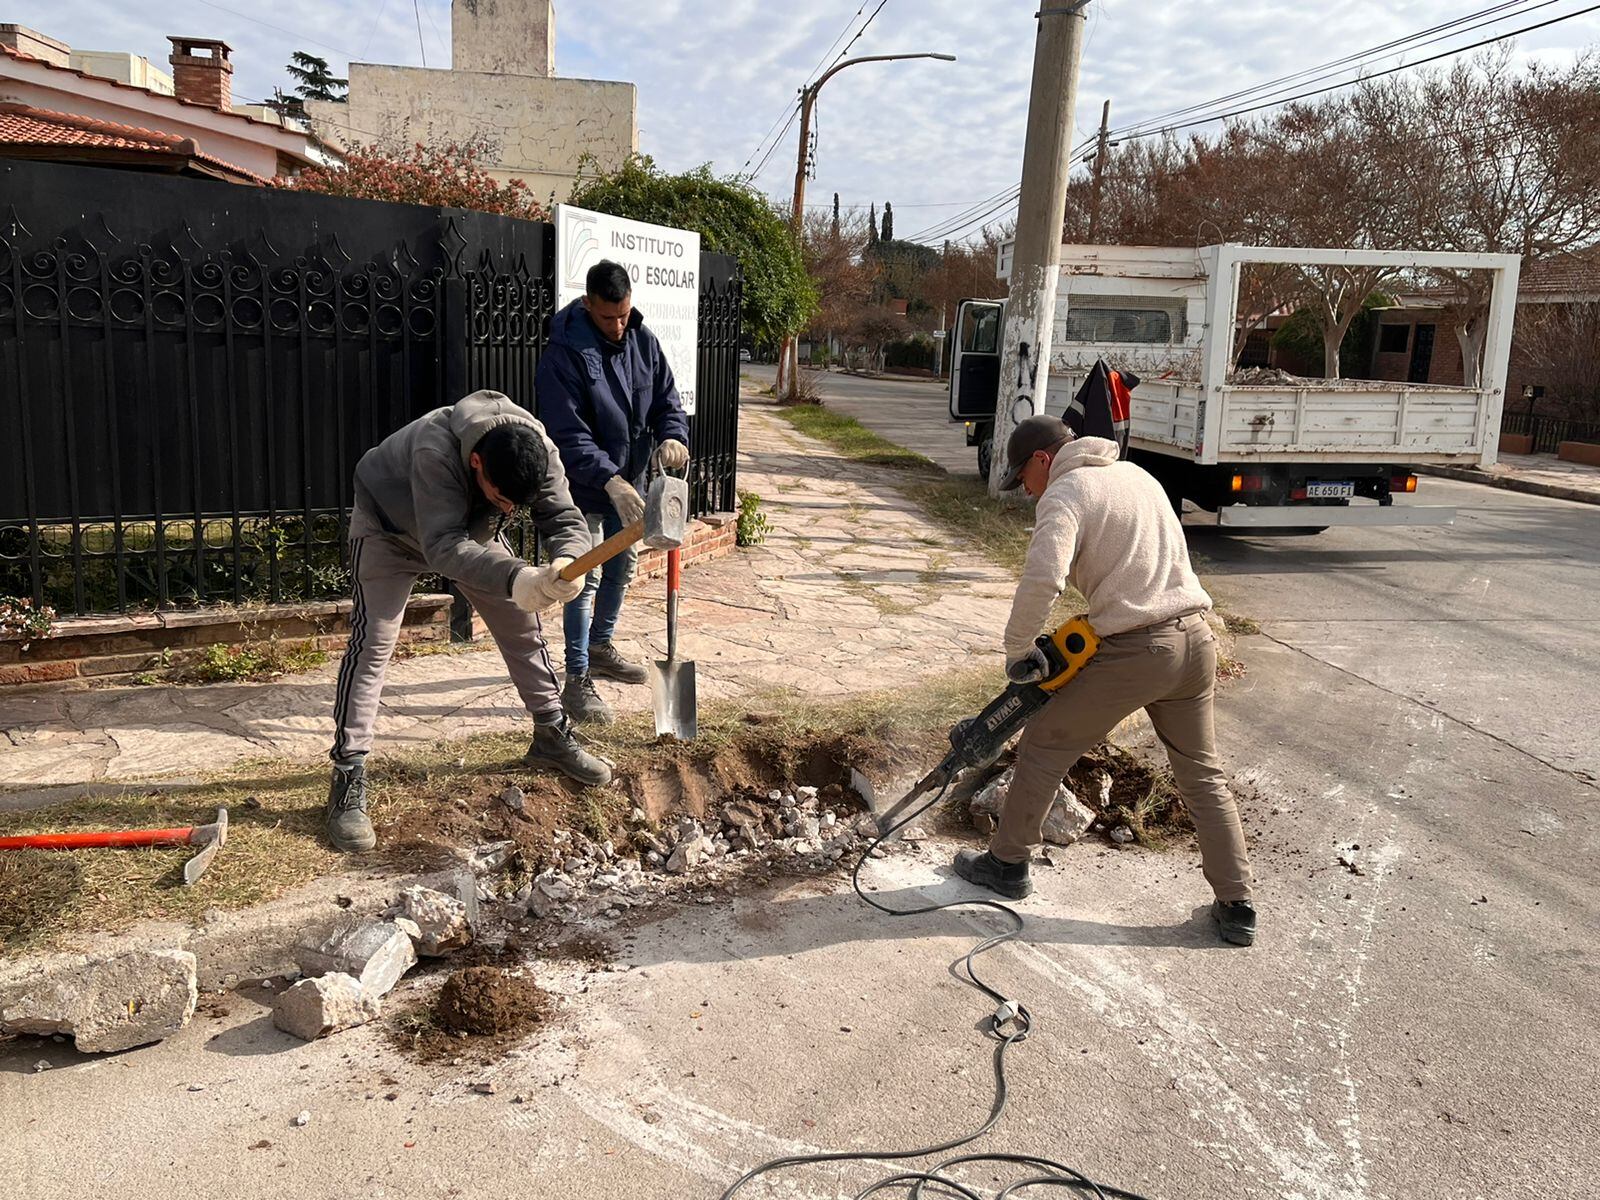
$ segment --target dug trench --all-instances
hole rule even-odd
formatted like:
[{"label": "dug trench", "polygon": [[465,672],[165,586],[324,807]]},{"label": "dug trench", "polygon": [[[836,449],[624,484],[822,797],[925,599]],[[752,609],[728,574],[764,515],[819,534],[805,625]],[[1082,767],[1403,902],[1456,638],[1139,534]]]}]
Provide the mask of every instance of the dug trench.
[{"label": "dug trench", "polygon": [[[185,891],[154,861],[142,894],[202,904],[292,902],[291,885],[320,878],[318,907],[297,907],[282,950],[266,950],[262,961],[295,962],[295,946],[348,922],[361,925],[399,916],[395,895],[421,875],[473,909],[471,943],[437,954],[416,943],[422,958],[381,1002],[380,1026],[394,1043],[424,1062],[493,1061],[558,1023],[563,1004],[538,990],[542,984],[568,995],[594,973],[619,969],[640,929],[679,908],[806,878],[831,889],[868,846],[877,828],[856,787],[868,780],[884,804],[941,757],[949,724],[972,710],[994,686],[987,675],[923,693],[909,714],[901,697],[857,699],[846,709],[794,705],[702,714],[702,736],[693,743],[649,742],[646,729],[623,725],[601,732],[592,747],[615,762],[614,782],[604,789],[583,789],[521,766],[516,739],[489,735],[374,764],[373,783],[379,850],[356,863],[319,850],[320,800],[297,776],[279,792],[256,779],[227,852],[200,887]],[[1088,812],[1077,835],[1125,849],[1140,842],[1156,847],[1182,829],[1187,820],[1162,776],[1137,756],[1106,745],[1084,760],[1068,784]],[[299,975],[274,966],[256,994],[209,957],[224,937],[208,912],[190,945],[199,961],[204,1017],[228,1011],[220,992],[237,989],[242,999],[273,1007]],[[905,832],[911,842],[931,831],[973,837],[969,799],[1007,764],[963,777],[946,802]],[[85,904],[77,929],[106,939],[105,911]],[[297,861],[304,873],[250,875],[260,861],[276,872]],[[121,866],[126,860],[75,860],[93,871]],[[137,927],[110,940],[119,949],[138,939]],[[94,896],[72,875],[78,896]]]},{"label": "dug trench", "polygon": [[[778,741],[767,735],[757,714],[748,732],[721,738],[714,749],[660,744],[621,770],[607,792],[569,790],[553,780],[530,781],[524,773],[480,773],[466,795],[411,811],[379,834],[396,842],[392,853],[431,865],[473,853],[479,863],[480,932],[471,948],[419,968],[398,1005],[383,1018],[390,1041],[421,1063],[489,1063],[554,1020],[560,1007],[532,981],[534,970],[587,977],[626,957],[634,932],[681,903],[703,903],[808,876],[820,882],[850,870],[877,830],[852,781],[904,778],[914,747],[832,732],[788,733]],[[1136,842],[1158,847],[1191,827],[1166,778],[1136,755],[1106,744],[1084,758],[1066,784],[1094,816],[1083,835],[1126,850],[1114,832],[1132,826]],[[947,802],[907,830],[908,839],[919,840],[929,831],[969,837],[976,822],[968,810],[970,797],[1009,765],[1009,753],[990,768],[963,776]],[[937,747],[931,739],[915,738],[919,767]]]}]

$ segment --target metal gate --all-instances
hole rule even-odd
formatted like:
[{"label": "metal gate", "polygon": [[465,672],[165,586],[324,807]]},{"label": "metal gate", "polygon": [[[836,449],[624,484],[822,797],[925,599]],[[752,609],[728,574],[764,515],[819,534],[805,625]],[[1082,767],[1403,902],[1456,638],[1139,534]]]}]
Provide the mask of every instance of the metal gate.
[{"label": "metal gate", "polygon": [[[345,595],[348,589],[345,531],[355,463],[364,450],[407,421],[480,387],[494,387],[536,411],[532,383],[555,303],[553,227],[480,213],[358,201],[90,168],[15,161],[0,168],[0,469],[0,591],[77,614],[212,603],[271,603]],[[692,494],[697,514],[735,505],[740,280],[734,259],[702,255],[699,413],[692,420]]]}]

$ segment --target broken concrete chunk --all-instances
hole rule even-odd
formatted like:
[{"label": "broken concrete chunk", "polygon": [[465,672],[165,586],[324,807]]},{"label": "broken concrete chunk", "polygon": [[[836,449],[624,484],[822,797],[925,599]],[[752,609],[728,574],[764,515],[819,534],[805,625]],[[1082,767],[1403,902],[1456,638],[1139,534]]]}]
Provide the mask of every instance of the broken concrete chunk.
[{"label": "broken concrete chunk", "polygon": [[699,864],[709,851],[709,841],[702,836],[692,839],[679,842],[665,862],[665,871],[674,874],[683,874]]},{"label": "broken concrete chunk", "polygon": [[79,1050],[87,1052],[114,1052],[162,1040],[183,1028],[192,1017],[198,997],[195,956],[189,952],[174,950],[141,950],[59,969],[18,991],[0,1005],[0,1027],[19,1033],[72,1035]]},{"label": "broken concrete chunk", "polygon": [[368,994],[357,979],[347,974],[337,972],[316,978],[301,980],[278,996],[273,1006],[273,1023],[277,1028],[307,1041],[364,1024],[379,1015],[380,998]]},{"label": "broken concrete chunk", "polygon": [[1132,830],[1126,825],[1119,825],[1110,830],[1110,836],[1113,841],[1119,844],[1130,844],[1136,839]]},{"label": "broken concrete chunk", "polygon": [[559,903],[571,900],[576,893],[572,881],[552,868],[538,875],[535,880],[536,887],[549,899]]},{"label": "broken concrete chunk", "polygon": [[[491,874],[499,871],[506,866],[516,848],[516,843],[511,840],[502,840],[479,845],[470,852],[467,858],[467,865],[475,875]],[[509,788],[508,791],[517,789]]]},{"label": "broken concrete chunk", "polygon": [[471,944],[472,932],[467,904],[461,899],[424,886],[413,886],[402,892],[400,902],[401,914],[418,926],[420,936],[416,940],[416,951],[425,956],[440,956]]},{"label": "broken concrete chunk", "polygon": [[[1054,844],[1070,845],[1083,837],[1095,820],[1095,814],[1082,804],[1073,792],[1063,784],[1058,787],[1043,826],[1043,839]],[[969,808],[975,824],[981,829],[997,820],[1014,772],[1009,768],[974,794]]]},{"label": "broken concrete chunk", "polygon": [[308,977],[342,972],[357,978],[370,995],[380,997],[387,994],[417,961],[411,930],[421,931],[413,921],[405,920],[406,929],[397,921],[348,926],[313,945],[302,944],[296,951],[296,962]]}]

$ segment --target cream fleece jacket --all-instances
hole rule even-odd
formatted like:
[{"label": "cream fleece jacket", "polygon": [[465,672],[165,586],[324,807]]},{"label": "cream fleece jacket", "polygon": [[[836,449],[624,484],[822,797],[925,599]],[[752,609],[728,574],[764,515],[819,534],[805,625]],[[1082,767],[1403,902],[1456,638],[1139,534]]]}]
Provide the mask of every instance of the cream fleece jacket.
[{"label": "cream fleece jacket", "polygon": [[1161,486],[1142,468],[1119,459],[1115,441],[1085,436],[1062,447],[1052,464],[1046,489],[1037,505],[1035,526],[1003,640],[1008,662],[1027,655],[1065,584],[1070,583],[1088,598],[1090,623],[1101,637],[1138,629],[1187,612],[1210,608],[1212,602],[1192,570],[1183,531]]}]

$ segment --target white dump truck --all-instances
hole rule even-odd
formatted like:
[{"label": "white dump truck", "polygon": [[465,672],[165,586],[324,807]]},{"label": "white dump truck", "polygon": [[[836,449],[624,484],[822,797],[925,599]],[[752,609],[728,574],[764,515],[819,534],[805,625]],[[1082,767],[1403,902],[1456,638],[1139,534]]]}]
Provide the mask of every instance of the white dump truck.
[{"label": "white dump truck", "polygon": [[[1489,465],[1496,460],[1519,266],[1516,255],[1249,247],[1230,243],[1199,248],[1063,246],[1045,409],[1060,416],[1098,358],[1141,377],[1132,393],[1129,456],[1157,477],[1181,512],[1184,498],[1216,516],[1220,525],[1320,528],[1337,524],[1440,524],[1454,521],[1453,507],[1393,502],[1393,495],[1417,489],[1413,468],[1424,464]],[[1447,386],[1354,379],[1335,380],[1289,377],[1279,372],[1230,372],[1241,270],[1247,263],[1487,271],[1492,280],[1479,386]],[[1004,300],[963,300],[951,336],[950,416],[965,424],[983,475],[988,476],[1000,374]],[[1000,249],[998,275],[1010,278],[1010,243]]]}]

